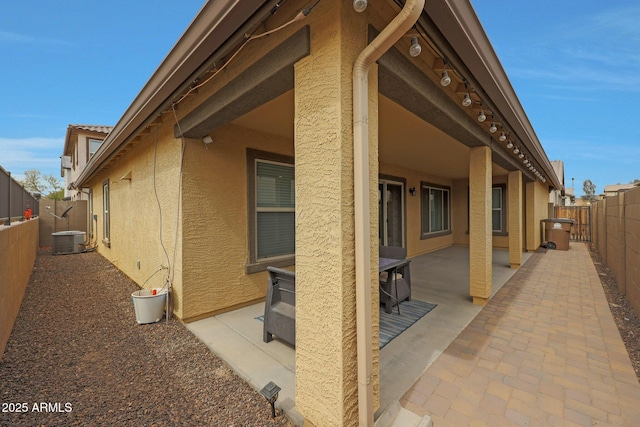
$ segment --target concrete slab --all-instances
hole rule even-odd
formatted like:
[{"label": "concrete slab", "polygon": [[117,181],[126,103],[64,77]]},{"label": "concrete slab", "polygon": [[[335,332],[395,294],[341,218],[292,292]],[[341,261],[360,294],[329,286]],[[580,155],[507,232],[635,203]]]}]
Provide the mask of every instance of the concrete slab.
[{"label": "concrete slab", "polygon": [[262,323],[254,318],[264,312],[264,304],[257,304],[242,309],[187,324],[187,328],[204,342],[209,348],[223,360],[242,378],[257,390],[261,390],[265,385],[271,381],[275,382],[281,388],[276,406],[284,411],[290,420],[298,425],[303,425],[304,419],[295,409],[295,352],[293,348],[283,343],[274,340],[268,345],[262,342]]},{"label": "concrete slab", "polygon": [[[436,308],[384,347],[380,353],[381,407],[375,414],[378,419],[389,406],[401,398],[479,312],[483,307],[473,305],[469,292],[469,252],[467,247],[456,246],[412,258],[412,298],[437,304]],[[298,425],[303,425],[304,419],[295,409],[295,349],[281,341],[275,340],[267,344],[262,341],[262,323],[254,318],[263,315],[264,304],[260,303],[188,324],[188,328],[258,391],[271,380],[282,388],[276,406],[284,410],[289,418]],[[494,294],[517,271],[509,267],[507,250],[495,249],[493,253],[493,272]],[[531,254],[523,253],[523,265]]]}]

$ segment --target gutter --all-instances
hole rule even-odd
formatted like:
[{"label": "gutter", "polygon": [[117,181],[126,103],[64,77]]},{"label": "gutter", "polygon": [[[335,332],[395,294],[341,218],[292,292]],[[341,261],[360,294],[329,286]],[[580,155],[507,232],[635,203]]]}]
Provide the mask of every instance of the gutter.
[{"label": "gutter", "polygon": [[[546,174],[548,180],[546,184],[562,190],[563,186],[555,173],[546,153],[539,140],[495,51],[482,26],[472,4],[467,0],[445,0],[441,2],[429,2],[425,8],[425,14],[420,20],[422,25],[428,36],[454,67],[462,72],[473,87],[482,90],[484,98],[491,110],[497,112],[525,146],[534,160]],[[521,171],[527,172],[520,166]]]},{"label": "gutter", "polygon": [[193,21],[139,93],[108,135],[99,149],[76,180],[72,185],[79,188],[114,157],[129,142],[142,130],[155,120],[163,112],[169,110],[176,99],[217,60],[233,49],[234,45],[244,38],[243,29],[258,22],[271,11],[265,7],[272,7],[280,0],[216,0],[207,1]]},{"label": "gutter", "polygon": [[354,196],[355,220],[355,271],[356,293],[357,345],[358,397],[359,426],[373,426],[373,392],[372,373],[373,369],[372,356],[372,319],[371,272],[370,268],[371,252],[369,195],[370,191],[369,180],[368,92],[368,74],[370,67],[404,35],[417,21],[423,11],[425,0],[408,0],[401,11],[359,55],[354,65],[353,74]]}]

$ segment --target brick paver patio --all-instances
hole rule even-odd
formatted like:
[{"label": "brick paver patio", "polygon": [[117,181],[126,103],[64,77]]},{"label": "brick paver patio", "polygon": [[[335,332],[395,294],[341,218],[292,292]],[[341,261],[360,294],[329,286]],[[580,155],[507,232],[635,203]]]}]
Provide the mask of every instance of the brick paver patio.
[{"label": "brick paver patio", "polygon": [[640,426],[640,386],[609,309],[603,289],[585,244],[572,243],[570,251],[551,251],[535,254],[498,293],[464,331],[426,371],[400,402],[415,413],[430,415],[435,426]]}]

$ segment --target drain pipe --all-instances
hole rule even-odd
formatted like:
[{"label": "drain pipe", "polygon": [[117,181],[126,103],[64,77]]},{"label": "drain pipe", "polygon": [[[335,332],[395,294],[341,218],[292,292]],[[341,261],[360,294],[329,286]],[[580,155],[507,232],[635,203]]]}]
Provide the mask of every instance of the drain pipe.
[{"label": "drain pipe", "polygon": [[354,191],[355,225],[355,270],[356,292],[357,346],[359,426],[373,426],[373,392],[372,373],[373,369],[372,356],[372,320],[371,274],[370,267],[371,251],[369,194],[370,190],[369,181],[368,91],[368,74],[370,67],[406,33],[417,21],[424,7],[425,0],[408,0],[401,11],[379,35],[361,52],[355,63],[353,73]]}]

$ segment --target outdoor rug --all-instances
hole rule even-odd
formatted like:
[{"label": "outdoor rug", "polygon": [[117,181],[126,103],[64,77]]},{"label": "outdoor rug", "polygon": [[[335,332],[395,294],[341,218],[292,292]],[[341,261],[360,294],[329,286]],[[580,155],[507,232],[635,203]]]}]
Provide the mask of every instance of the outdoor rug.
[{"label": "outdoor rug", "polygon": [[415,300],[405,301],[400,303],[400,316],[396,306],[389,315],[381,306],[380,310],[380,317],[379,348],[381,349],[397,336],[407,329],[437,306],[436,304]]},{"label": "outdoor rug", "polygon": [[[400,311],[401,315],[398,315],[397,306],[389,315],[385,312],[383,307],[380,308],[380,317],[379,348],[381,349],[397,336],[407,329],[437,306],[436,304],[415,300],[405,301],[400,303]],[[264,316],[259,316],[254,318],[264,323]]]}]

